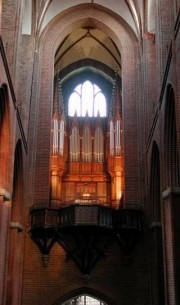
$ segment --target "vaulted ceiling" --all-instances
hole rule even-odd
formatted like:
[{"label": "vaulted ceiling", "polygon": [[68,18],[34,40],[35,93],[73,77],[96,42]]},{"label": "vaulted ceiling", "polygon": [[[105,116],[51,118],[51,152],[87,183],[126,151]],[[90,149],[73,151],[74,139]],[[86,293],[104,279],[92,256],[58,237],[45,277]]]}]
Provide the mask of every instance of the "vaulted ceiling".
[{"label": "vaulted ceiling", "polygon": [[[39,31],[42,31],[47,24],[58,14],[68,9],[69,8],[79,4],[87,3],[96,4],[101,6],[115,13],[124,19],[130,26],[136,34],[137,36],[141,33],[144,15],[144,0],[115,0],[111,1],[107,0],[92,0],[88,1],[76,0],[60,0],[62,1],[56,0],[42,0],[38,2],[39,15],[38,18],[38,25]],[[150,0],[151,4],[155,0]]]},{"label": "vaulted ceiling", "polygon": [[[48,25],[57,15],[62,16],[63,13],[67,13],[69,9],[75,8],[79,5],[91,5],[102,9],[123,21],[131,30],[140,42],[145,32],[154,30],[154,22],[153,9],[156,0],[92,0],[88,1],[76,0],[40,0],[36,2],[36,31],[41,34]],[[71,66],[76,62],[80,62],[86,59],[96,62],[102,63],[104,65],[121,74],[121,54],[112,40],[111,37],[107,36],[103,31],[90,25],[89,27],[79,28],[75,28],[64,40],[59,42],[59,47],[57,50],[55,57],[55,71],[60,71],[71,65]],[[27,13],[30,1],[26,0],[26,11]]]}]

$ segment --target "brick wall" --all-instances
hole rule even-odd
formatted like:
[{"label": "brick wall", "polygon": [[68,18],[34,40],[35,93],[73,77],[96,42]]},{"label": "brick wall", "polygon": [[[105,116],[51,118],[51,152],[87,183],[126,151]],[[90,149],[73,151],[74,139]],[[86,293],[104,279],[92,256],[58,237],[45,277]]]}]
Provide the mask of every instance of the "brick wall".
[{"label": "brick wall", "polygon": [[[156,12],[156,30],[155,41],[143,38],[143,46],[138,44],[137,40],[125,23],[113,16],[108,12],[86,5],[71,9],[60,16],[56,17],[35,42],[35,35],[21,37],[22,1],[3,1],[3,15],[1,32],[6,53],[5,57],[1,47],[0,65],[1,69],[0,78],[0,85],[6,84],[8,89],[9,121],[9,149],[5,171],[8,175],[0,180],[7,192],[1,193],[0,212],[0,246],[1,250],[0,265],[0,302],[4,305],[33,305],[37,304],[49,305],[71,296],[80,289],[94,292],[94,295],[105,296],[109,301],[108,305],[123,304],[130,305],[135,303],[141,305],[158,303],[159,284],[163,277],[163,272],[155,272],[156,260],[159,254],[158,245],[161,241],[161,233],[163,233],[163,244],[166,304],[171,305],[178,305],[179,297],[179,275],[174,270],[179,270],[178,253],[179,249],[178,222],[179,210],[178,206],[179,198],[177,194],[168,196],[161,196],[161,207],[162,231],[155,236],[149,229],[149,223],[154,221],[153,216],[154,203],[150,199],[150,188],[151,159],[153,143],[156,142],[160,153],[160,182],[161,194],[165,187],[173,187],[165,183],[164,138],[166,93],[167,85],[171,82],[175,93],[175,100],[177,135],[177,146],[180,147],[180,105],[179,101],[180,91],[180,64],[179,53],[180,47],[179,24],[179,18],[173,31],[175,19],[171,0],[157,1]],[[99,261],[88,277],[83,276],[75,264],[71,259],[67,260],[65,252],[61,246],[55,244],[51,251],[50,260],[46,267],[42,263],[40,251],[30,237],[29,232],[29,207],[36,202],[48,204],[49,200],[50,180],[50,139],[53,95],[54,55],[59,43],[71,32],[73,28],[88,25],[97,27],[105,32],[113,39],[121,53],[122,59],[122,84],[124,145],[125,161],[124,165],[125,185],[125,203],[141,203],[144,207],[146,216],[144,234],[132,254],[130,261],[126,261],[119,246],[114,239],[109,247],[105,257]],[[22,143],[22,156],[24,167],[23,187],[24,191],[22,205],[17,205],[17,215],[21,216],[23,224],[23,231],[19,232],[17,228],[10,228],[14,167],[14,155],[16,144],[20,138]],[[158,238],[153,245],[153,238]]]}]

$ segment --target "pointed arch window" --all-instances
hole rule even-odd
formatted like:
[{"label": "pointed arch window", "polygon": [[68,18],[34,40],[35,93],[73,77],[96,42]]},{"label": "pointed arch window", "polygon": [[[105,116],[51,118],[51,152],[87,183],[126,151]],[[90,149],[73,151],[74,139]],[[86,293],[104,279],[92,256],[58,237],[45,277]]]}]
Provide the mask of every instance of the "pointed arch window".
[{"label": "pointed arch window", "polygon": [[103,93],[99,87],[88,80],[87,80],[83,83],[82,83],[75,87],[69,98],[68,107],[68,115],[70,116],[74,116],[76,112],[78,117],[84,117],[87,115],[90,117],[97,117],[98,115],[101,117],[106,117],[107,113],[107,104],[105,95]]},{"label": "pointed arch window", "polygon": [[81,295],[74,298],[62,304],[65,305],[76,305],[74,304],[79,305],[107,305],[107,304],[100,300],[98,300],[98,299],[88,295],[84,294],[85,295]]},{"label": "pointed arch window", "polygon": [[97,117],[98,115],[98,111],[100,116],[101,117],[106,117],[106,99],[103,93],[101,92],[99,92],[95,95],[94,100],[94,116]]},{"label": "pointed arch window", "polygon": [[166,181],[167,185],[171,184],[172,185],[180,185],[180,181],[179,162],[179,158],[177,140],[177,135],[176,118],[174,89],[173,88],[169,83],[167,87],[166,100],[165,121],[164,143],[165,162],[166,170]]},{"label": "pointed arch window", "polygon": [[79,93],[75,91],[71,94],[71,95],[69,99],[69,107],[68,112],[69,116],[74,116],[76,112],[77,114],[77,116],[81,116],[81,97]]}]

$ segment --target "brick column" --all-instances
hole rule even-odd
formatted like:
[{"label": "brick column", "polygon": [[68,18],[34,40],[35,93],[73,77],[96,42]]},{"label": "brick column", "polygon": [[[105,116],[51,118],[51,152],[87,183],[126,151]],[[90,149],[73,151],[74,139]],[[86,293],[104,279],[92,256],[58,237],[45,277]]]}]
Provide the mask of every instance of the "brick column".
[{"label": "brick column", "polygon": [[180,245],[179,241],[180,237],[180,188],[169,188],[163,192],[163,212],[164,234],[164,243],[165,255],[166,277],[166,304],[171,305],[176,305],[180,304],[180,293],[179,289],[180,285]]},{"label": "brick column", "polygon": [[173,31],[174,18],[173,15],[174,14],[173,5],[171,0],[159,0],[157,1],[156,2],[156,35],[157,57],[157,75],[159,75],[159,79],[157,80],[159,84],[159,94],[160,92],[162,83],[166,65],[169,50],[171,42]]},{"label": "brick column", "polygon": [[22,276],[22,272],[23,250],[23,225],[18,222],[10,222],[10,229],[11,229],[9,237],[8,266],[8,273],[6,287],[7,292],[6,299],[6,304],[16,305],[21,303],[21,296]]},{"label": "brick column", "polygon": [[18,76],[17,78],[18,73],[16,73],[18,68],[18,52],[20,49],[20,44],[22,32],[21,27],[22,19],[23,1],[17,0],[5,0],[7,1],[3,1],[2,9],[1,30],[2,38],[6,54],[9,69],[14,87],[15,90],[16,88],[16,84],[18,84]]},{"label": "brick column", "polygon": [[150,233],[149,237],[150,247],[149,252],[151,271],[150,269],[151,279],[151,304],[165,305],[164,278],[163,256],[162,230],[161,222],[159,222],[155,221],[150,224]]},{"label": "brick column", "polygon": [[2,0],[0,0],[0,35],[1,33],[1,26],[2,12]]},{"label": "brick column", "polygon": [[6,266],[7,264],[7,248],[8,234],[8,230],[10,223],[10,195],[4,190],[0,189],[0,252],[1,250],[0,259],[0,304],[3,304],[5,288]]}]

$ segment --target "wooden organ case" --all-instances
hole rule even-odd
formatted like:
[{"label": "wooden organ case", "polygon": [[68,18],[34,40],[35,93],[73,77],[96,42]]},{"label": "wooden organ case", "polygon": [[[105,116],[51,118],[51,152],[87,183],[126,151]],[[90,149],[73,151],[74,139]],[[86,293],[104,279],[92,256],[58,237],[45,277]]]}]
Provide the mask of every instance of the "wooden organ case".
[{"label": "wooden organ case", "polygon": [[76,112],[74,116],[65,116],[63,111],[60,115],[57,110],[54,113],[52,125],[52,139],[51,172],[51,203],[59,205],[66,202],[83,203],[88,204],[95,201],[105,205],[109,205],[115,208],[119,207],[124,188],[123,171],[122,119],[121,106],[121,96],[119,86],[117,86],[116,91],[112,98],[111,105],[108,110],[109,115],[101,118],[99,112],[96,117],[88,116],[88,111],[84,117],[77,116]]}]

